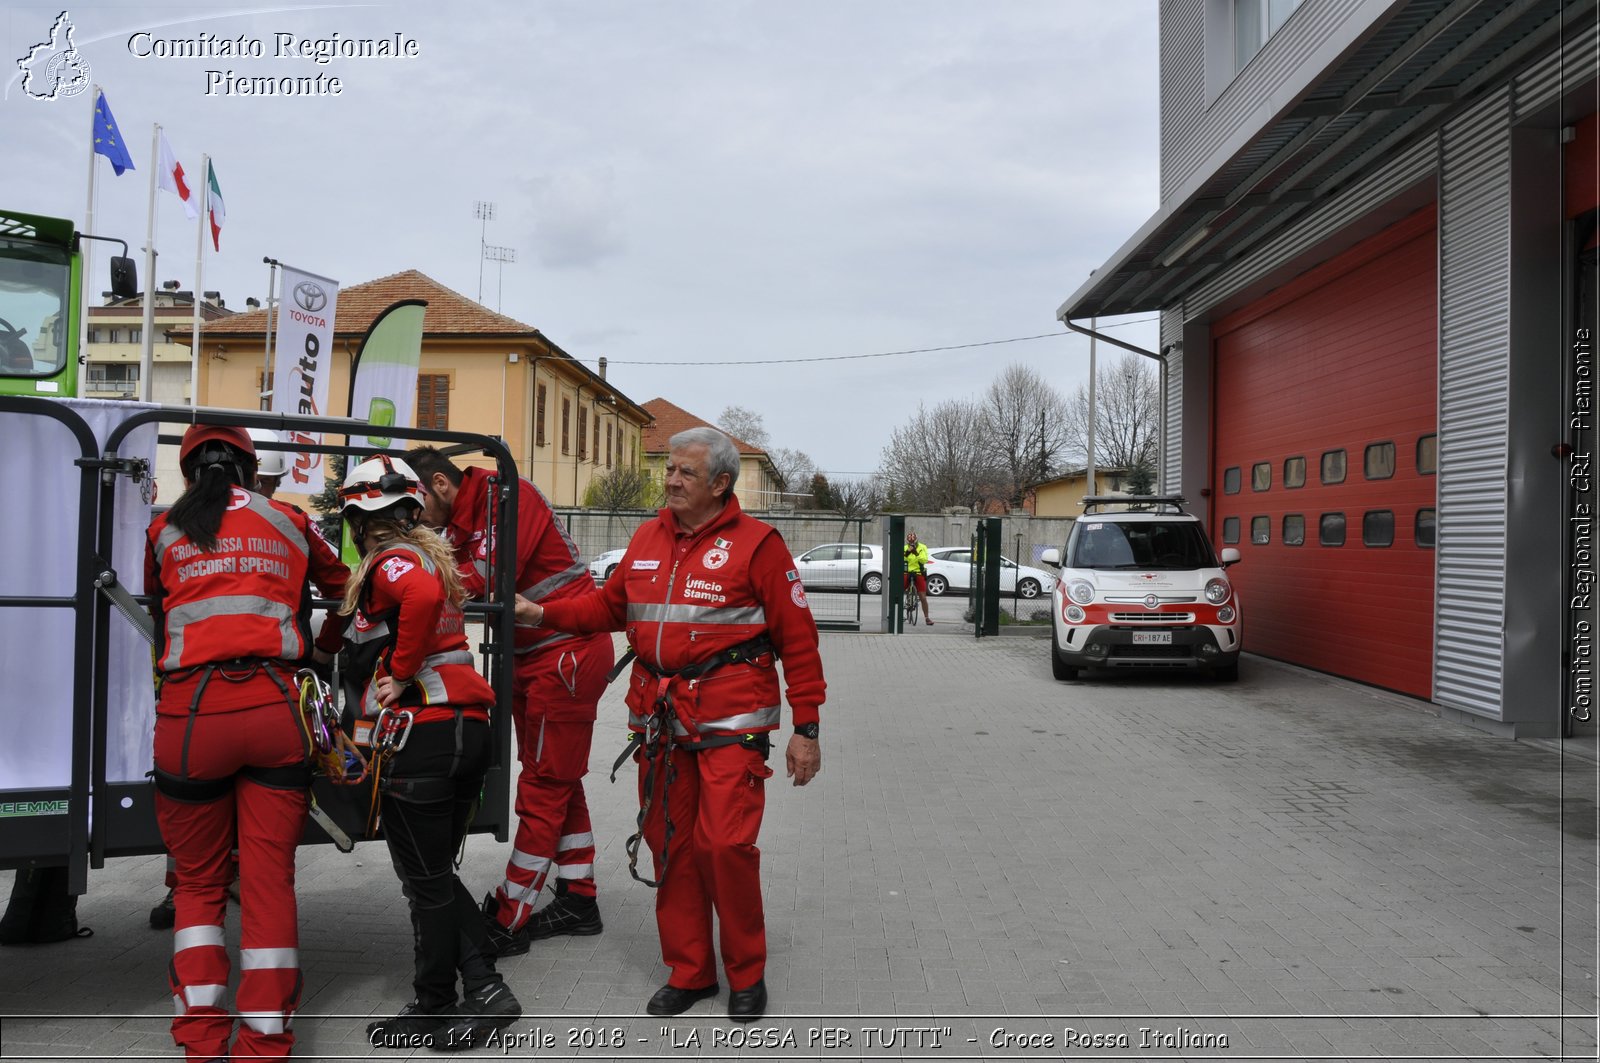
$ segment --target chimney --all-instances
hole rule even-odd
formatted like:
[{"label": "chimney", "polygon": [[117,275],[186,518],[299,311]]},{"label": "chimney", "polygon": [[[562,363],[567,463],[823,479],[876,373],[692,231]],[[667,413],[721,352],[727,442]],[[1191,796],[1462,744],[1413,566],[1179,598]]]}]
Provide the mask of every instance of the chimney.
[{"label": "chimney", "polygon": [[247,297],[246,304],[247,307],[253,309],[258,309],[261,305],[260,300],[255,297]]},{"label": "chimney", "polygon": [[162,283],[162,290],[170,292],[177,291],[180,287],[180,282],[177,280],[170,280]]},{"label": "chimney", "polygon": [[205,291],[203,294],[204,299],[208,304],[219,307],[224,305],[221,299],[219,291]]},{"label": "chimney", "polygon": [[607,357],[601,356],[598,361],[598,375],[602,380],[606,379],[607,373]]}]

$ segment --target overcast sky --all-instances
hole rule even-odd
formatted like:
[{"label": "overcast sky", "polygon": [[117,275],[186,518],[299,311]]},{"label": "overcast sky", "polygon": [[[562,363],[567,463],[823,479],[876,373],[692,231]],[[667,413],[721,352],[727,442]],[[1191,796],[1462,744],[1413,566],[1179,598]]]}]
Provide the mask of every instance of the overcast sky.
[{"label": "overcast sky", "polygon": [[[215,5],[221,13],[191,15],[194,4],[73,4],[76,46],[107,96],[139,169],[119,178],[100,160],[95,231],[144,245],[152,123],[159,122],[189,173],[210,153],[228,206],[220,256],[207,253],[203,288],[220,290],[231,308],[267,293],[266,255],[351,285],[413,267],[473,298],[480,286],[478,199],[497,204],[486,242],[515,250],[515,264],[482,263],[483,303],[543,331],[581,361],[610,360],[609,378],[638,403],[660,395],[712,421],[730,403],[763,414],[774,445],[801,449],[835,476],[872,472],[891,431],[923,404],[979,393],[1011,361],[1038,368],[1068,394],[1086,379],[1087,340],[1069,335],[947,352],[794,364],[771,362],[973,344],[1061,331],[1053,312],[1158,206],[1156,0],[1111,4],[1085,0],[807,0],[803,2],[534,0],[518,4],[326,6]],[[83,222],[92,94],[40,102],[23,94],[15,61],[47,36],[61,4],[10,3],[4,9],[5,98],[0,103],[0,204]],[[313,60],[275,56],[278,33],[296,38],[405,38],[416,42],[416,58]],[[193,287],[195,230],[172,195],[158,196],[157,278]],[[208,70],[241,78],[337,76],[341,94],[266,98],[227,93]],[[203,36],[261,41],[264,57],[140,58],[152,40],[193,46]],[[1155,322],[1136,318],[1113,334],[1153,349]],[[90,289],[106,287],[102,254]]]}]

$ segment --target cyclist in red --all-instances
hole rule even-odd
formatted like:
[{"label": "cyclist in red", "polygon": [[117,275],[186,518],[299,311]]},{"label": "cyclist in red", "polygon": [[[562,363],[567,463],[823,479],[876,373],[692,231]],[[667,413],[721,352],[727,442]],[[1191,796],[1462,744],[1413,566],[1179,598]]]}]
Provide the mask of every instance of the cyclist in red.
[{"label": "cyclist in red", "polygon": [[915,532],[908,532],[904,548],[905,570],[903,589],[908,589],[914,579],[921,601],[925,623],[930,626],[934,623],[931,619],[925,573],[926,567],[931,560],[928,548],[919,541]]}]

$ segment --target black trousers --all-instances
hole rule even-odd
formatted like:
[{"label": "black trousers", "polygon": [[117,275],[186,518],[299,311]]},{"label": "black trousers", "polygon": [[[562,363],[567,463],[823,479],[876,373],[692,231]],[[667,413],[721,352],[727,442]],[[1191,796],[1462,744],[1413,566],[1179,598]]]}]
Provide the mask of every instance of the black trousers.
[{"label": "black trousers", "polygon": [[393,757],[384,773],[389,782],[381,797],[382,827],[393,864],[409,904],[414,933],[414,987],[417,1001],[427,1010],[446,1010],[456,1003],[456,973],[466,992],[498,979],[477,905],[455,872],[454,859],[476,810],[491,752],[491,730],[485,721],[462,721],[415,724],[404,749]]}]

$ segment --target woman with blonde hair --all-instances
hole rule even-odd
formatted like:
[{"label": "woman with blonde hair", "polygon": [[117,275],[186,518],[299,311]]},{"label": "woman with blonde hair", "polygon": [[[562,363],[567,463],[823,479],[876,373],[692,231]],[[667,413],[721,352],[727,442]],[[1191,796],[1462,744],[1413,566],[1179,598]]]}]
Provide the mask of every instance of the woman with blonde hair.
[{"label": "woman with blonde hair", "polygon": [[[472,1048],[521,1016],[520,1006],[495,968],[477,905],[455,872],[453,860],[476,809],[492,750],[488,719],[494,691],[476,670],[466,639],[461,605],[464,595],[449,546],[418,522],[424,504],[419,479],[406,462],[381,454],[354,467],[340,492],[343,516],[363,560],[347,587],[341,612],[352,617],[345,636],[365,685],[359,712],[371,722],[383,832],[409,907],[414,930],[414,999],[395,1016],[368,1025],[370,1043],[380,1047]],[[459,970],[463,997],[455,996]]]}]

